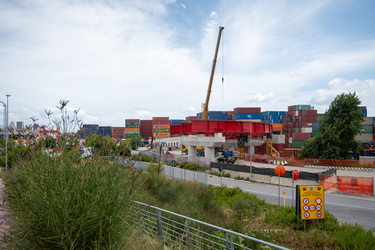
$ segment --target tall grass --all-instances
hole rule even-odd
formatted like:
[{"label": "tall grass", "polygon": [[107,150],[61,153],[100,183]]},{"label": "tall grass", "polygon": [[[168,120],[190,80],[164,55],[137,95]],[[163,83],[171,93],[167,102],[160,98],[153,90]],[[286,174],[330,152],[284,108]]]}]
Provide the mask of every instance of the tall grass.
[{"label": "tall grass", "polygon": [[120,166],[106,160],[98,159],[88,162],[73,162],[67,157],[50,157],[42,155],[38,155],[31,160],[21,162],[13,166],[6,179],[6,193],[13,221],[9,248],[22,249],[122,249],[126,244],[127,238],[131,233],[131,227],[124,219],[129,211],[131,197],[136,184],[136,173],[124,169]]}]

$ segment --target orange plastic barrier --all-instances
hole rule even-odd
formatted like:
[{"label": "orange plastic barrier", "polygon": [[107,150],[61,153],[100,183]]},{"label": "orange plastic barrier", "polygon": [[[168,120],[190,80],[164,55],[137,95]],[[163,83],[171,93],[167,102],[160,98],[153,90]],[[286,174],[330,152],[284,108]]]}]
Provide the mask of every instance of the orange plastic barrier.
[{"label": "orange plastic barrier", "polygon": [[353,193],[369,195],[374,195],[374,179],[370,177],[347,177],[327,175],[320,175],[320,182],[324,187],[326,191],[333,191],[347,193]]}]

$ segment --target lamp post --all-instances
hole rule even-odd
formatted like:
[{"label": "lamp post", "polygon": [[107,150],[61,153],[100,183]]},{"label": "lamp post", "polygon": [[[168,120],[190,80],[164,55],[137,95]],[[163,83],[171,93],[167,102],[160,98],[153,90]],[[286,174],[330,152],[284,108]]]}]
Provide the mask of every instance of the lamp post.
[{"label": "lamp post", "polygon": [[6,137],[5,144],[6,150],[5,148],[6,152],[5,150],[6,156],[6,173],[8,169],[8,148],[9,132],[9,105],[8,98],[12,95],[7,94],[6,97],[7,97],[6,112]]},{"label": "lamp post", "polygon": [[[7,124],[6,119],[6,109],[7,105],[4,102],[0,101],[0,103],[2,103],[4,107],[3,119],[3,123],[4,131],[3,133],[5,141],[5,153],[7,150],[7,146],[6,139],[7,141],[6,136],[6,132],[5,132],[7,129],[5,125]],[[7,169],[7,155],[6,153],[5,165],[5,169]]]},{"label": "lamp post", "polygon": [[249,143],[249,153],[250,169],[250,183],[252,180],[252,123],[251,119],[252,117],[253,116],[249,115],[248,116],[250,122],[249,125],[250,123],[249,131],[250,129],[249,136],[250,134]]}]

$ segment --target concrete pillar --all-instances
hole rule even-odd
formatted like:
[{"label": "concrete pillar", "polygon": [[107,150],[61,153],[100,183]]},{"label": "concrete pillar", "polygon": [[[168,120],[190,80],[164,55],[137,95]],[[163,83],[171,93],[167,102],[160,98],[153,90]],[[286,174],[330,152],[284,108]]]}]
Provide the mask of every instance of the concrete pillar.
[{"label": "concrete pillar", "polygon": [[205,158],[207,158],[211,161],[210,162],[212,161],[214,162],[216,161],[214,151],[214,147],[205,147]]},{"label": "concrete pillar", "polygon": [[188,146],[188,161],[191,162],[196,162],[197,160],[197,147],[195,146]]}]

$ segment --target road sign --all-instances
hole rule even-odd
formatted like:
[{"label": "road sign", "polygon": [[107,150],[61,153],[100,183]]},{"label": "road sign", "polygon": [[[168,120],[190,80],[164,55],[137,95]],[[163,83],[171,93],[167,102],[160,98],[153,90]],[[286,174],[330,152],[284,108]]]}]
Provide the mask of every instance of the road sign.
[{"label": "road sign", "polygon": [[300,185],[299,188],[300,211],[304,211],[301,213],[301,218],[302,220],[313,219],[323,219],[324,217],[324,186],[322,185],[314,185],[310,186],[306,185]]}]

